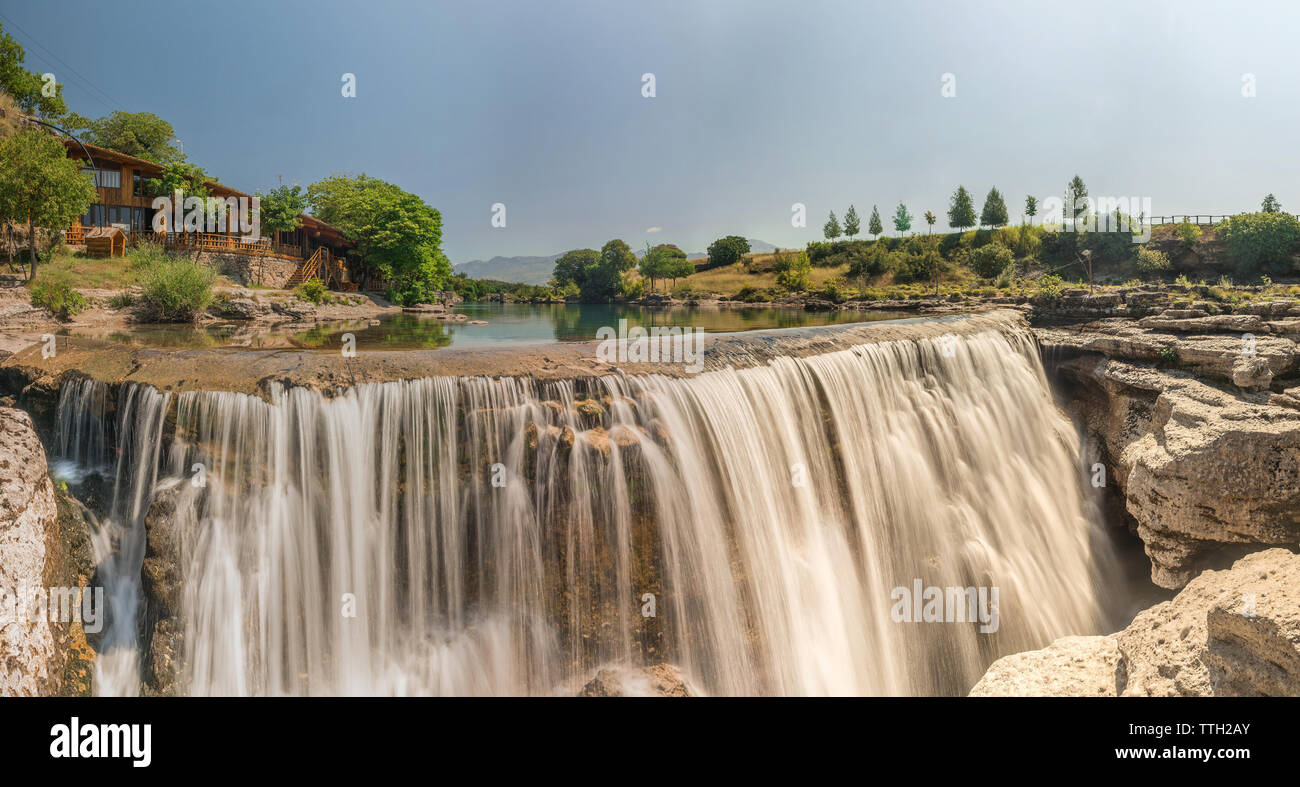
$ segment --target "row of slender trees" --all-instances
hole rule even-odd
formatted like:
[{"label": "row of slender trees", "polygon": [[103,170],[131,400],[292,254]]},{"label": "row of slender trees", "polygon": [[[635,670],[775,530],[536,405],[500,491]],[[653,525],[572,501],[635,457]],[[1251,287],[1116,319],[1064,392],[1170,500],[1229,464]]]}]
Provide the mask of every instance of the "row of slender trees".
[{"label": "row of slender trees", "polygon": [[[996,187],[991,187],[977,216],[972,195],[964,186],[959,185],[951,197],[947,217],[949,226],[960,232],[973,227],[1003,227],[1009,222],[1008,210],[1004,196]],[[854,205],[850,205],[841,223],[832,210],[822,229],[827,241],[845,237],[852,239],[861,231],[860,220]],[[1086,185],[1077,174],[1069,183],[1066,190],[1066,205],[1077,205],[1088,196]],[[900,201],[894,212],[893,227],[901,235],[911,229],[913,217],[906,205]],[[872,236],[879,237],[884,230],[878,208],[873,206],[867,229]],[[1030,194],[1025,201],[1024,215],[1031,220],[1038,212],[1038,200]],[[938,218],[928,209],[922,216],[931,231]]]}]

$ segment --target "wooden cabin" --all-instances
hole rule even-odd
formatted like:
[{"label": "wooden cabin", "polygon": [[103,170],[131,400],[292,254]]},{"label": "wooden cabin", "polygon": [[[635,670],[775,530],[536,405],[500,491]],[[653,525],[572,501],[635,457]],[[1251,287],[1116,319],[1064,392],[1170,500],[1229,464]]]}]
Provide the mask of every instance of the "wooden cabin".
[{"label": "wooden cabin", "polygon": [[[345,283],[342,263],[353,244],[345,238],[339,229],[308,214],[300,214],[300,228],[249,242],[236,232],[179,232],[167,220],[167,232],[160,235],[154,233],[153,193],[149,182],[161,177],[164,168],[153,162],[87,143],[63,139],[69,157],[82,163],[84,172],[92,177],[98,196],[77,225],[70,227],[64,237],[70,245],[89,240],[91,228],[118,228],[131,243],[146,239],[159,241],[167,247],[262,256],[271,255],[306,262],[314,257],[337,261],[337,282]],[[253,196],[215,181],[207,181],[211,196],[220,199]],[[94,165],[85,159],[88,152]]]},{"label": "wooden cabin", "polygon": [[84,241],[88,255],[98,257],[125,257],[127,238],[126,232],[117,227],[110,226],[106,227],[92,227],[84,231]]}]

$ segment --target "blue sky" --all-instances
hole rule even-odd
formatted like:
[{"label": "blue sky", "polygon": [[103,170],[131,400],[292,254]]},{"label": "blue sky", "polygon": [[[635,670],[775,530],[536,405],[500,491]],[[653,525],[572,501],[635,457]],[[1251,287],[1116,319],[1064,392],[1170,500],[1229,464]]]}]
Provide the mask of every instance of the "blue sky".
[{"label": "blue sky", "polygon": [[[28,68],[56,73],[73,110],[96,117],[115,109],[154,112],[173,123],[189,157],[230,185],[252,191],[284,182],[308,183],[335,172],[367,172],[418,194],[443,213],[445,249],[454,263],[497,255],[546,254],[621,237],[634,247],[668,241],[695,252],[722,234],[739,234],[793,247],[819,237],[827,212],[855,203],[864,220],[875,203],[886,219],[900,199],[918,216],[928,208],[943,218],[952,189],[963,183],[979,200],[996,185],[1017,214],[1026,194],[1059,196],[1077,171],[1095,195],[1150,196],[1154,213],[1229,213],[1254,208],[1269,190],[1291,211],[1300,211],[1296,131],[1300,126],[1300,5],[1292,3],[1108,2],[783,2],[719,0],[620,2],[291,2],[230,0],[217,5],[80,0],[0,1],[0,23],[26,48]],[[808,228],[791,227],[791,204],[807,205]],[[356,75],[357,98],[341,97],[343,73]],[[506,228],[491,227],[492,204],[506,205]],[[656,97],[642,97],[642,73],[655,74]],[[955,75],[956,96],[941,95],[944,73]],[[1242,96],[1244,74],[1254,74],[1255,98]]]}]

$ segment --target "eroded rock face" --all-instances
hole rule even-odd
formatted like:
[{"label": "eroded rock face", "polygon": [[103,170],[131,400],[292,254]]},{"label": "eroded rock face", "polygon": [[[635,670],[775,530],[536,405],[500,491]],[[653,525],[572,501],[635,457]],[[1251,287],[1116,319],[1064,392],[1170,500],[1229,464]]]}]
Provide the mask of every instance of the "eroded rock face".
[{"label": "eroded rock face", "polygon": [[1271,404],[1268,394],[1232,394],[1184,374],[1087,355],[1058,365],[1060,377],[1076,385],[1072,401],[1092,440],[1104,451],[1112,481],[1122,489],[1125,507],[1151,561],[1153,581],[1162,587],[1177,590],[1206,566],[1221,567],[1234,558],[1262,546],[1300,544],[1300,410]]},{"label": "eroded rock face", "polygon": [[696,695],[686,683],[677,667],[669,664],[658,664],[636,669],[627,668],[602,669],[579,691],[577,697],[688,697]]},{"label": "eroded rock face", "polygon": [[[26,609],[17,599],[30,600],[32,590],[84,585],[89,570],[88,543],[83,532],[72,540],[64,530],[83,528],[68,515],[61,516],[55,489],[48,473],[45,453],[29,416],[23,411],[0,407],[0,607],[0,696],[33,696],[86,691],[89,686],[65,686],[65,674],[74,650],[79,660],[90,656],[79,623],[50,621],[47,608]],[[88,680],[88,670],[78,669],[79,677]]]},{"label": "eroded rock face", "polygon": [[1282,548],[1253,553],[1237,561],[1230,570],[1206,571],[1189,583],[1176,597],[1139,613],[1127,628],[1111,636],[1062,638],[1043,650],[1007,656],[995,662],[971,691],[971,696],[1300,696],[1300,556]]}]

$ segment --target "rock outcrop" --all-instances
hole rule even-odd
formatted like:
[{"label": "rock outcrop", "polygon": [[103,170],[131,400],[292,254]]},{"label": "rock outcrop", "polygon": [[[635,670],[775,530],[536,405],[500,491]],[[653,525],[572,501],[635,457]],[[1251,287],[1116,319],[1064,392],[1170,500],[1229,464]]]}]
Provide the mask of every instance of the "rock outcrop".
[{"label": "rock outcrop", "polygon": [[85,587],[93,567],[85,524],[71,505],[61,503],[47,469],[45,452],[27,413],[0,407],[0,696],[28,696],[87,692],[91,673],[85,661],[92,657],[80,624],[66,607],[50,621],[50,589]]},{"label": "rock outcrop", "polygon": [[1268,394],[1233,394],[1207,384],[1190,375],[1088,355],[1057,365],[1060,377],[1075,386],[1070,398],[1093,443],[1101,449],[1110,471],[1107,476],[1121,489],[1125,507],[1152,563],[1152,581],[1165,588],[1179,589],[1203,568],[1226,565],[1230,560],[1262,546],[1300,544],[1300,410],[1270,404]]},{"label": "rock outcrop", "polygon": [[1109,636],[1064,638],[1041,650],[1007,656],[994,663],[969,694],[975,696],[1300,696],[1300,556],[1282,548],[1253,553],[1237,561],[1230,570],[1206,571],[1189,583],[1176,597],[1139,613],[1125,630]]},{"label": "rock outcrop", "polygon": [[657,664],[636,669],[626,668],[602,668],[577,694],[581,697],[686,697],[695,696],[695,692],[688,686],[677,667],[669,664]]}]

